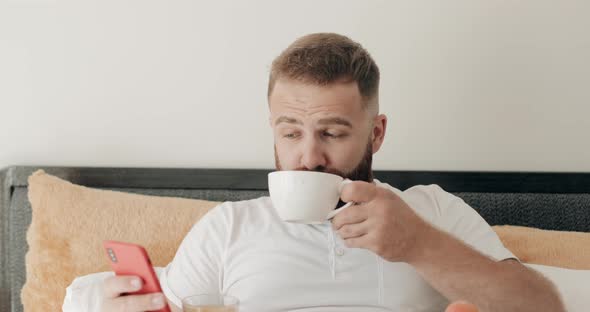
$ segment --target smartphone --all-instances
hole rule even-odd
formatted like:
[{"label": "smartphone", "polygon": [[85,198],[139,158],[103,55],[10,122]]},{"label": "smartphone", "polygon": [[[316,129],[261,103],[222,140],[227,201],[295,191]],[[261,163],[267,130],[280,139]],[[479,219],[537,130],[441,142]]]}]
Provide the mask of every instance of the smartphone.
[{"label": "smartphone", "polygon": [[[138,291],[130,293],[124,295],[135,294],[144,294],[158,292],[162,292],[159,282],[147,253],[143,247],[136,244],[113,241],[104,241],[103,244],[109,261],[113,270],[117,276],[130,275],[139,276],[143,282],[143,287]],[[163,309],[157,310],[157,312],[171,312],[167,304]]]}]

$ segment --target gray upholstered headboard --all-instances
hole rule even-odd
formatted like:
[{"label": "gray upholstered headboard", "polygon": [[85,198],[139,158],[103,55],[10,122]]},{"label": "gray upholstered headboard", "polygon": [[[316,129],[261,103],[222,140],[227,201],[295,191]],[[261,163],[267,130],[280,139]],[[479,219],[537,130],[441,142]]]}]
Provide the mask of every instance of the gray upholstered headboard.
[{"label": "gray upholstered headboard", "polygon": [[[20,300],[20,291],[25,280],[24,256],[27,250],[25,235],[31,219],[31,209],[27,197],[27,177],[38,168],[78,184],[94,187],[165,196],[174,196],[222,201],[227,200],[238,200],[259,197],[267,194],[266,170],[218,169],[154,169],[132,168],[11,167],[0,171],[1,188],[0,193],[0,311],[22,311]],[[496,172],[435,172],[413,171],[376,171],[375,177],[402,190],[414,185],[437,183],[444,189],[461,197],[481,214],[491,225],[504,224],[520,225],[548,229],[590,232],[590,173],[518,173]]]}]

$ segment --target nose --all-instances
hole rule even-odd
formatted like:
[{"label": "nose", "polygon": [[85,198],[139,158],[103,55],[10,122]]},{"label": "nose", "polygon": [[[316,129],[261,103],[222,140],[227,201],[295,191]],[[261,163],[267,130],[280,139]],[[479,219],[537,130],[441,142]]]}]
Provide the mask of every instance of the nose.
[{"label": "nose", "polygon": [[312,139],[306,141],[303,150],[301,157],[301,167],[307,170],[320,170],[327,167],[327,158],[321,144]]}]

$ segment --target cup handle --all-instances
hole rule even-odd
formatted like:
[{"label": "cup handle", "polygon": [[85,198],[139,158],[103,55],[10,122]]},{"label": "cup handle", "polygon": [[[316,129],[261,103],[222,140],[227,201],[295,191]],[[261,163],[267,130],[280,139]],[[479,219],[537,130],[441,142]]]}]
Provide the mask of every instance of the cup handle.
[{"label": "cup handle", "polygon": [[327,215],[326,220],[330,220],[331,219],[337,214],[343,210],[353,205],[354,203],[352,202],[348,202],[350,203],[347,203],[343,206],[339,208],[332,211]]},{"label": "cup handle", "polygon": [[[332,211],[327,215],[326,220],[330,220],[331,219],[337,214],[347,208],[355,204],[353,203],[355,202],[348,202],[343,206],[339,208]],[[341,183],[338,190],[338,191],[340,195],[344,186],[344,185],[348,184],[352,182],[350,179],[344,179]]]}]

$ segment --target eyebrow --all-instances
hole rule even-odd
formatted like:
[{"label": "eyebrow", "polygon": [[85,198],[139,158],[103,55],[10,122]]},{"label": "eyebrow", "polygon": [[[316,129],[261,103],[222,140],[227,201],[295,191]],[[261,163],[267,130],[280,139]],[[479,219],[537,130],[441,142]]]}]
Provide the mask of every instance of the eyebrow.
[{"label": "eyebrow", "polygon": [[294,118],[284,116],[280,116],[275,122],[275,125],[279,125],[278,124],[283,122],[286,123],[302,125],[304,124],[301,121]]},{"label": "eyebrow", "polygon": [[[318,120],[318,124],[323,125],[333,125],[333,124],[345,126],[351,128],[352,128],[352,124],[347,120],[339,117],[331,117],[329,118],[325,118]],[[285,116],[281,116],[275,121],[275,125],[278,125],[280,123],[288,123],[292,124],[303,125],[301,121],[294,118]]]},{"label": "eyebrow", "polygon": [[350,127],[348,128],[352,128],[352,124],[347,120],[339,117],[333,117],[329,118],[320,119],[317,124],[324,125],[328,125],[335,124]]}]

